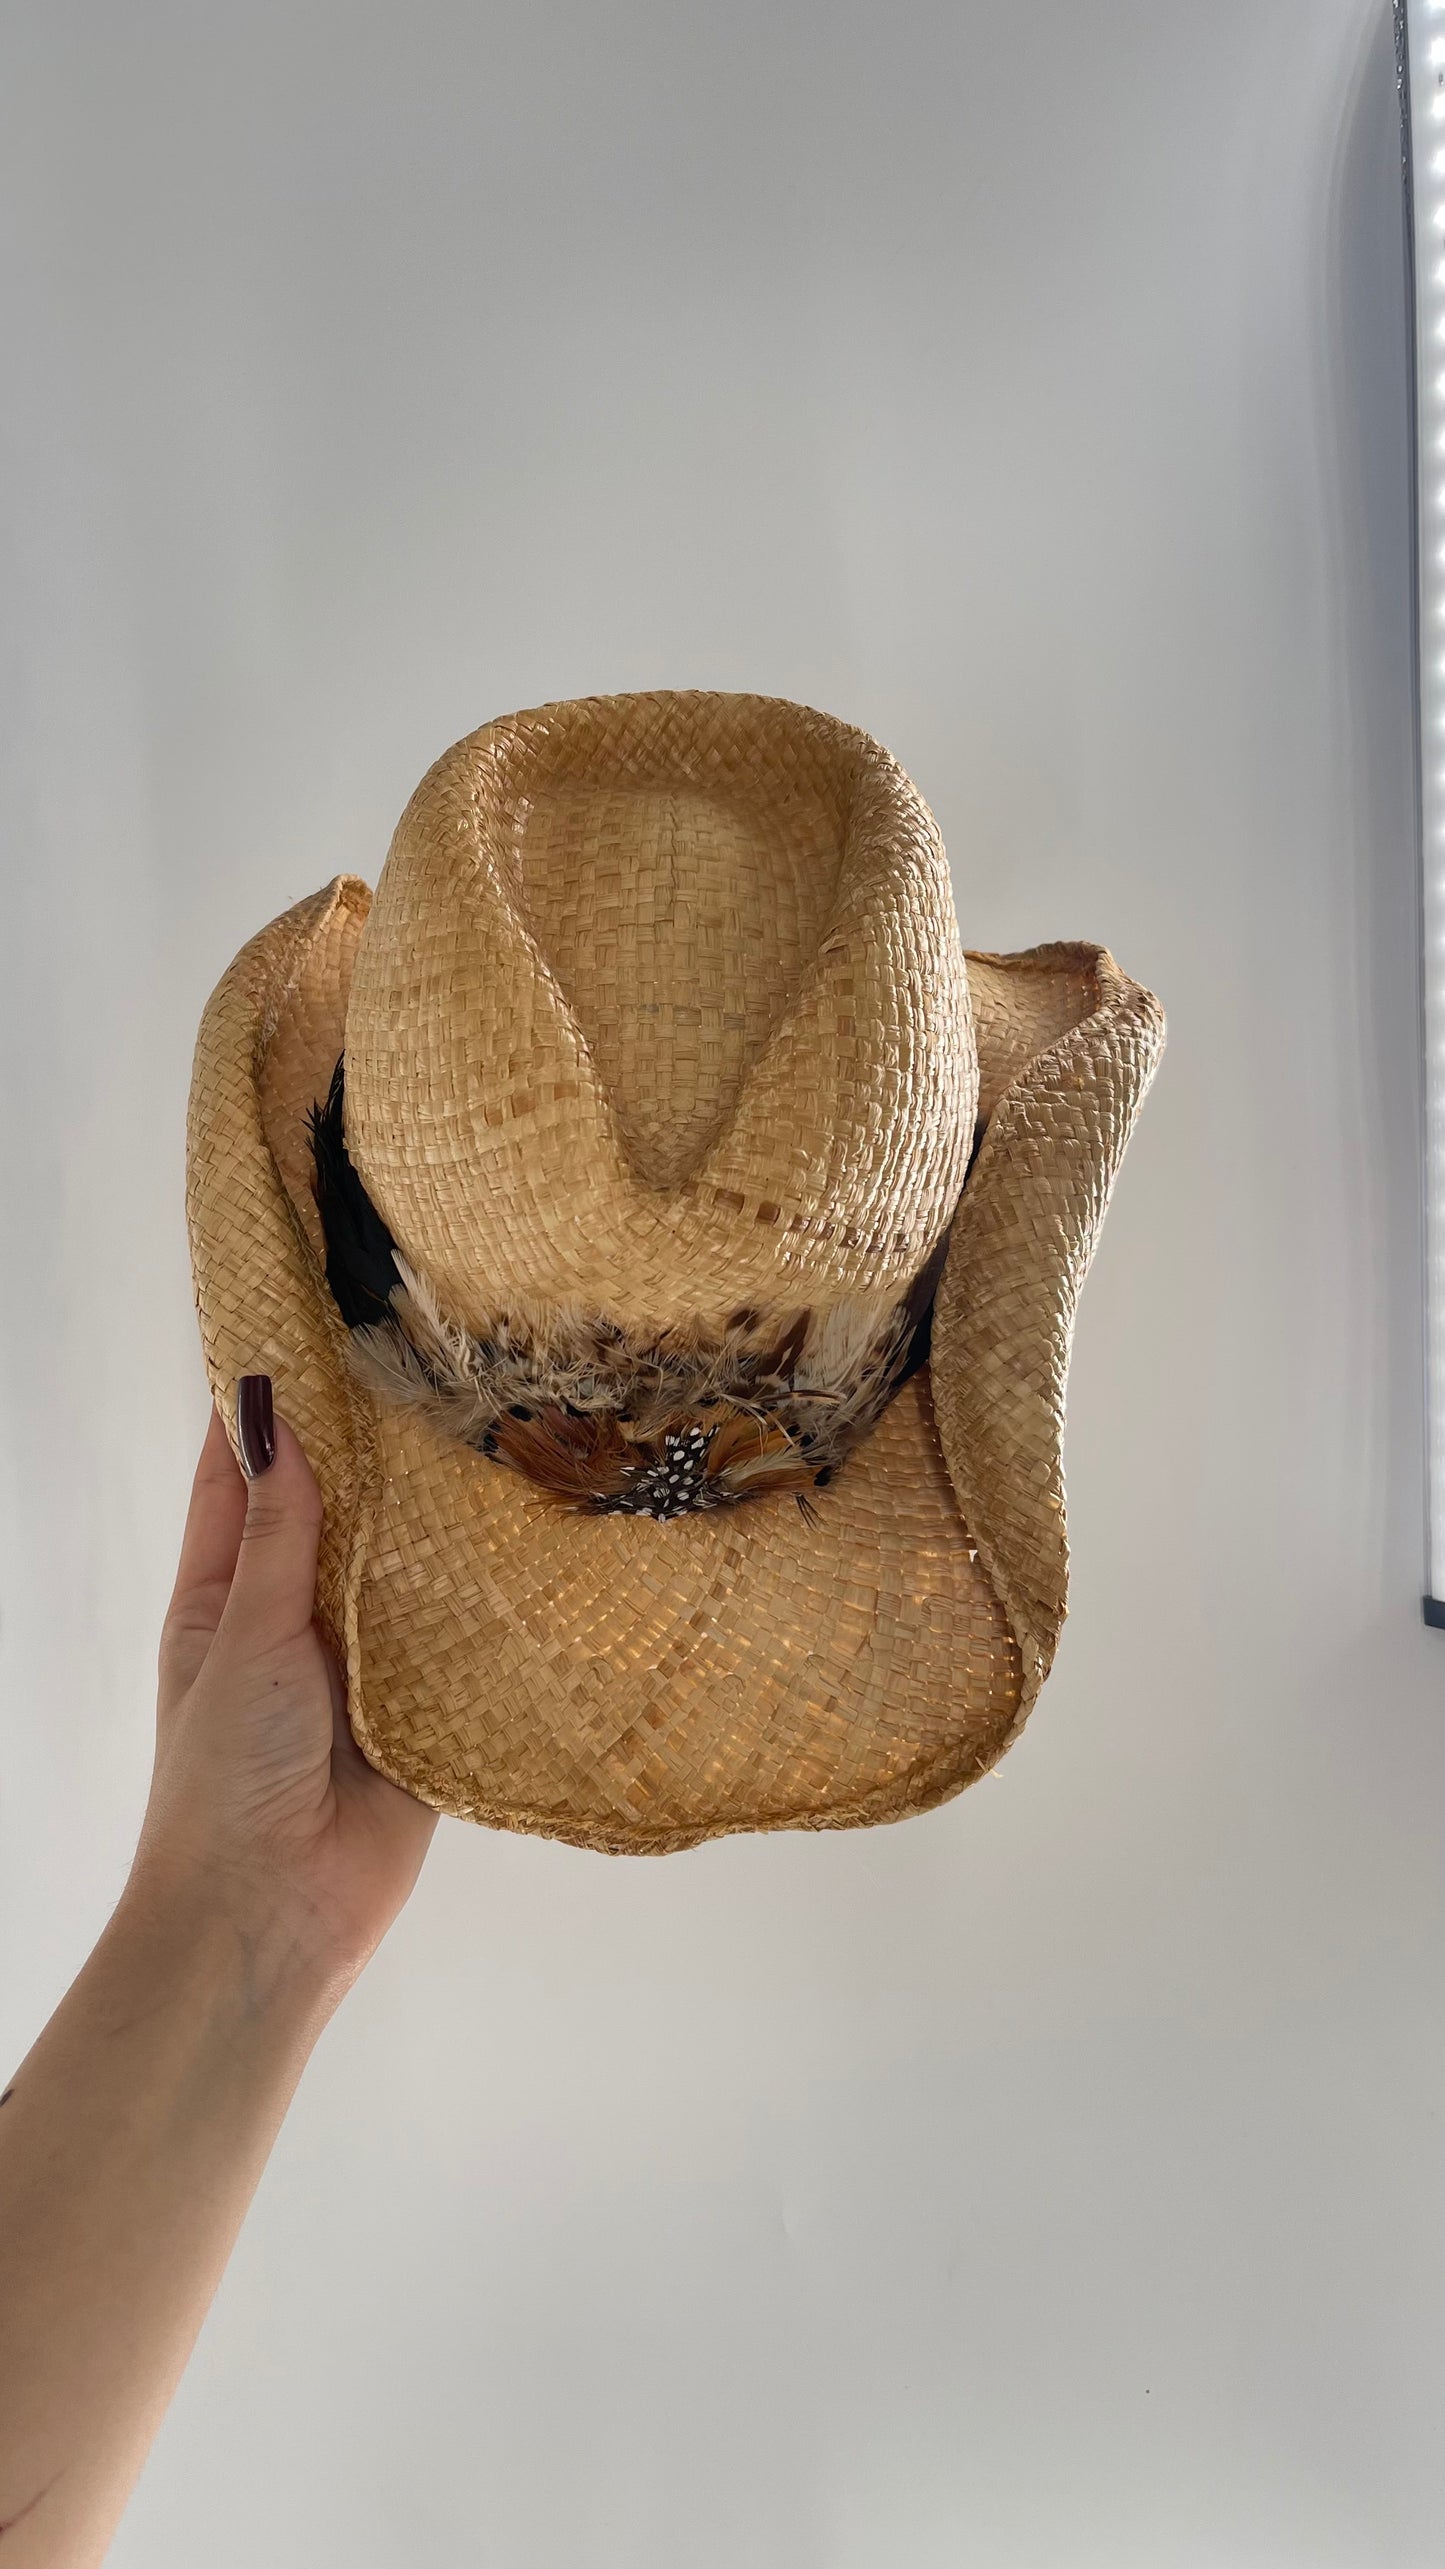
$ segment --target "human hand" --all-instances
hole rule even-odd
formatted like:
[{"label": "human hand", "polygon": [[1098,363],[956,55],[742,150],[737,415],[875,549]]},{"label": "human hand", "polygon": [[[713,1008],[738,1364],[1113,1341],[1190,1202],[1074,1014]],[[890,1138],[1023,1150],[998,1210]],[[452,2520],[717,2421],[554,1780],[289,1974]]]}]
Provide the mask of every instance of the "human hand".
[{"label": "human hand", "polygon": [[219,1413],[213,1412],[197,1470],[174,1590],[161,1639],[155,1774],[128,1892],[133,1901],[218,1905],[249,1944],[285,1966],[301,1964],[334,1998],[354,1978],[406,1900],[419,1872],[437,1815],[370,1767],[350,1733],[341,1674],[313,1619],[322,1500],[302,1447],[283,1419],[272,1420],[269,1380],[251,1376],[241,1415],[249,1478],[236,1466]]},{"label": "human hand", "polygon": [[117,2519],[189,2353],[316,2035],[413,1887],[436,1816],[368,1766],[347,1727],[342,1679],[312,1620],[323,1503],[298,1439],[270,1414],[270,1383],[253,1376],[241,1412],[244,1477],[214,1414],[199,1463],[161,1653],[155,1770],[139,1847],[125,1893],[98,1944],[6,2090],[0,2131],[0,2548],[17,2569],[100,2569]]}]

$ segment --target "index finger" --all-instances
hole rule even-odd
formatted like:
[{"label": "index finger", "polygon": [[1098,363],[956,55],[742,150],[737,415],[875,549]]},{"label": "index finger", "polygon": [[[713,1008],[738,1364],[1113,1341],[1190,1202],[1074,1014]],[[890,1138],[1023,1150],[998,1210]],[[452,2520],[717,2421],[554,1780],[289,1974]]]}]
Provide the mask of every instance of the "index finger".
[{"label": "index finger", "polygon": [[191,1682],[207,1652],[230,1591],[246,1516],[246,1482],[233,1456],[221,1415],[214,1405],[194,1477],[177,1571],[162,1638],[162,1708]]}]

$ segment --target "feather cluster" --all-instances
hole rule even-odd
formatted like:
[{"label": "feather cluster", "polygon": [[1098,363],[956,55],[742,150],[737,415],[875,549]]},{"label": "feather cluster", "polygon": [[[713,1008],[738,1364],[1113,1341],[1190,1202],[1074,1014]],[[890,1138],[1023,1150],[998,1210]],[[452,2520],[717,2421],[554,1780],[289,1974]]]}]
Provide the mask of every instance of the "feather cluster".
[{"label": "feather cluster", "polygon": [[423,1409],[439,1429],[514,1470],[573,1508],[664,1519],[774,1493],[794,1493],[805,1509],[927,1354],[932,1303],[947,1244],[946,1233],[905,1296],[861,1296],[822,1308],[742,1308],[719,1330],[680,1324],[647,1335],[578,1308],[522,1304],[496,1317],[482,1337],[464,1330],[441,1310],[429,1279],[404,1257],[368,1196],[344,1146],[344,1064],[338,1063],[327,1100],[311,1114],[316,1198],[326,1243],[328,1284],[347,1328],[353,1369],[379,1397]]}]

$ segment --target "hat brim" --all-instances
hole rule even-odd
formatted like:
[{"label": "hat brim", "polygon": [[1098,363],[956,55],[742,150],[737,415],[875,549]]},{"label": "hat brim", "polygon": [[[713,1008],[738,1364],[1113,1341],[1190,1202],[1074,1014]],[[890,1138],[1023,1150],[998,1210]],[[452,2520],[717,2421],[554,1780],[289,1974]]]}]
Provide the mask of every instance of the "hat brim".
[{"label": "hat brim", "polygon": [[938,1804],[990,1769],[1018,1730],[1043,1680],[1063,1614],[1066,1577],[1059,1433],[1074,1305],[1115,1168],[1163,1036],[1158,1005],[1095,947],[1049,947],[1016,957],[971,957],[986,1129],[960,1206],[939,1305],[932,1366],[907,1384],[807,1520],[788,1498],[668,1522],[575,1514],[409,1413],[378,1405],[349,1371],[345,1331],[325,1286],[304,1119],[341,1053],[352,962],[371,897],[364,882],[342,876],[252,938],[211,997],[198,1036],[188,1129],[188,1209],[196,1293],[208,1374],[234,1439],[234,1383],[244,1371],[270,1371],[278,1404],[307,1447],[326,1505],[317,1605],[345,1668],[353,1733],[376,1768],[439,1810],[613,1852],[668,1852],[732,1830],[862,1825]]}]

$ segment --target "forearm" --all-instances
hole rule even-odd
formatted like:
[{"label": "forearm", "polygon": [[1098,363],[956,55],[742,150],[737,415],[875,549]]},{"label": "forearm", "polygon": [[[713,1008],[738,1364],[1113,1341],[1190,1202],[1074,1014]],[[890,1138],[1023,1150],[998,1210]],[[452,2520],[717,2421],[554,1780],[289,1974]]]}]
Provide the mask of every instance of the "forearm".
[{"label": "forearm", "polygon": [[183,2368],[307,2057],[329,2007],[318,1979],[277,1940],[250,1938],[210,1900],[129,1892],[84,1969],[12,2081],[0,2114],[0,2560],[7,2569],[85,2569],[99,2563]]}]

